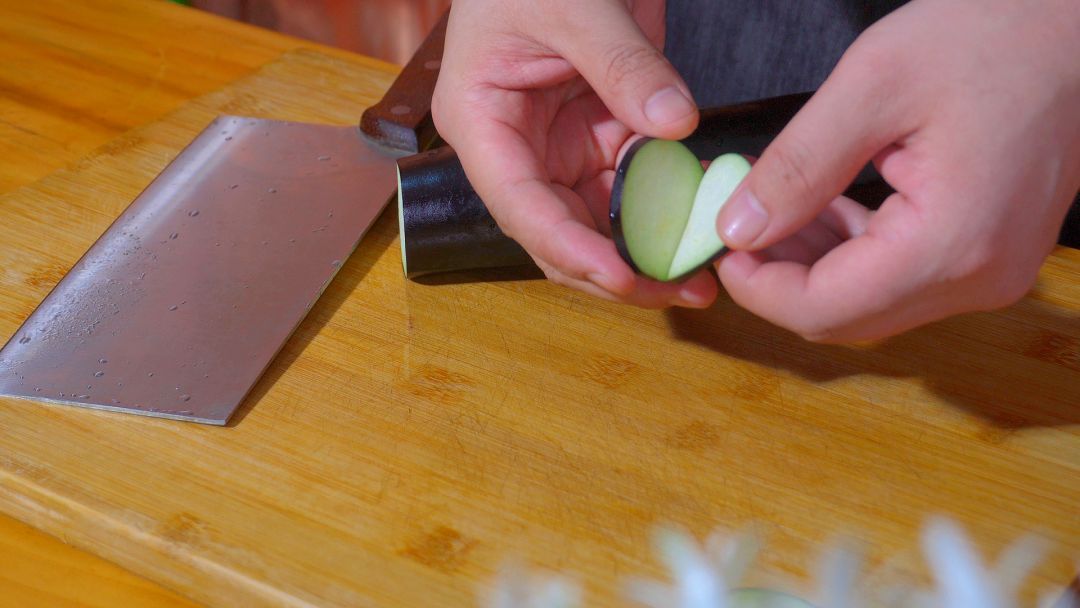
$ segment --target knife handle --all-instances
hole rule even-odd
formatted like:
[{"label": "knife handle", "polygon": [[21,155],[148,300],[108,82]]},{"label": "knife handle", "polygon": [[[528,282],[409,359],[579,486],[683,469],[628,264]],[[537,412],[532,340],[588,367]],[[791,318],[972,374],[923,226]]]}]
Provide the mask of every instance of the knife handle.
[{"label": "knife handle", "polygon": [[361,117],[360,127],[363,133],[377,144],[403,153],[414,154],[430,146],[437,136],[431,117],[431,100],[440,69],[449,12],[447,10],[379,102],[365,110]]}]

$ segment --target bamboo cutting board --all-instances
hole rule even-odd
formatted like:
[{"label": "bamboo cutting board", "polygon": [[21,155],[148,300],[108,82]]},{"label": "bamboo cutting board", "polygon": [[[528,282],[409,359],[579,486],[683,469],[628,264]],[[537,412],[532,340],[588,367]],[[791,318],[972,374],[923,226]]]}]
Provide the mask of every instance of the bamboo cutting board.
[{"label": "bamboo cutting board", "polygon": [[[1006,311],[962,317],[873,346],[850,348],[811,345],[755,319],[724,298],[709,312],[649,312],[601,302],[537,280],[423,286],[403,279],[394,216],[383,216],[268,371],[231,427],[217,428],[0,399],[0,510],[210,605],[468,606],[507,558],[575,574],[586,583],[588,605],[619,606],[618,585],[629,575],[662,575],[647,546],[653,524],[671,520],[701,535],[715,527],[760,526],[770,539],[755,580],[773,583],[802,580],[819,544],[847,531],[869,541],[878,583],[898,582],[919,573],[917,533],[925,515],[949,513],[965,524],[985,551],[994,552],[1023,531],[1039,530],[1057,543],[1031,588],[1066,584],[1080,543],[1080,252],[1060,249],[1048,260],[1035,293]],[[349,125],[388,86],[393,75],[369,64],[303,51],[287,54],[257,73],[114,141],[74,166],[0,198],[0,336],[7,338],[79,256],[169,160],[219,112]]]}]

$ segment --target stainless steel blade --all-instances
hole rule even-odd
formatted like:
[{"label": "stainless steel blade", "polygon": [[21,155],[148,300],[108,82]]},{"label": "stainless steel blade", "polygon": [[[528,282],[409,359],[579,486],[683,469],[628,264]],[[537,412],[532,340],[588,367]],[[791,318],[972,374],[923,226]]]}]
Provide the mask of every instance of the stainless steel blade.
[{"label": "stainless steel blade", "polygon": [[387,203],[395,188],[394,158],[364,143],[358,128],[302,124],[238,117],[218,118],[165,169],[100,238],[42,302],[0,352],[0,395],[213,424],[225,424]]}]

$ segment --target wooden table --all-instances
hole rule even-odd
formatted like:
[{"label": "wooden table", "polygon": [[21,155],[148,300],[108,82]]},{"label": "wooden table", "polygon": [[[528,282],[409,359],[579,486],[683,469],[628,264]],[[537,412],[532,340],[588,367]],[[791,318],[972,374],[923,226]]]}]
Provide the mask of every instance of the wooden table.
[{"label": "wooden table", "polygon": [[[231,82],[287,50],[311,45],[305,42],[158,1],[133,0],[80,2],[0,0],[0,159],[0,194],[14,190],[73,162],[131,128],[156,119],[187,100]],[[188,606],[189,602],[92,554],[79,551],[13,519],[0,515],[0,606]],[[73,90],[92,94],[73,96]]]},{"label": "wooden table", "polygon": [[[469,605],[509,556],[582,577],[591,605],[618,606],[615,590],[626,575],[663,575],[647,546],[655,523],[673,521],[697,533],[755,523],[771,536],[753,580],[778,585],[803,579],[816,546],[838,533],[855,533],[870,543],[876,581],[885,585],[920,575],[916,533],[927,515],[947,512],[968,526],[981,548],[994,552],[1020,533],[1037,528],[1056,543],[1028,591],[1069,581],[1080,541],[1080,252],[1058,249],[1046,263],[1034,294],[1006,311],[962,317],[869,347],[847,348],[809,345],[750,316],[723,298],[710,312],[648,312],[607,304],[535,280],[423,286],[401,278],[394,217],[384,215],[254,391],[234,425],[216,428],[0,399],[0,510],[199,601],[216,605]],[[157,2],[0,2],[0,57],[30,57],[18,67],[0,60],[0,147],[0,185],[0,337],[6,338],[135,194],[218,112],[347,124],[388,85],[394,70],[381,64],[313,47]],[[86,604],[174,605],[184,600],[59,544],[28,537],[24,526],[0,521],[0,547],[15,545],[21,570],[0,567],[1,603],[55,605],[76,597]],[[103,572],[117,583],[62,591],[63,580],[43,574],[55,563],[69,564],[73,575]]]}]

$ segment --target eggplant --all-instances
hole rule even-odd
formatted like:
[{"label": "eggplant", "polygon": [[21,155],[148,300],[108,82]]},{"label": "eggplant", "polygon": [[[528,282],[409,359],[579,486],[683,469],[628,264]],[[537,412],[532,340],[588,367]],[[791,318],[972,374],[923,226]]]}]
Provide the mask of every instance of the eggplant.
[{"label": "eggplant", "polygon": [[641,139],[634,143],[626,153],[617,170],[611,197],[610,216],[613,238],[622,257],[639,273],[660,281],[676,281],[688,276],[717,259],[727,249],[714,228],[720,210],[750,169],[750,163],[740,154],[723,154],[714,160],[707,171],[702,170],[701,163],[691,150],[680,142],[649,139]]},{"label": "eggplant", "polygon": [[407,277],[414,278],[428,274],[490,268],[526,267],[533,264],[532,259],[518,243],[503,234],[479,197],[472,188],[454,151],[448,147],[442,147],[398,160],[398,209],[400,240],[403,271]]},{"label": "eggplant", "polygon": [[[517,243],[503,234],[469,183],[453,150],[447,146],[398,160],[399,180],[398,202],[403,266],[408,277],[413,278],[432,273],[514,267],[521,269],[521,276],[536,276],[536,270],[530,257]],[[810,97],[811,93],[801,93],[735,105],[701,110],[700,126],[682,143],[700,160],[710,160],[727,153],[758,156]],[[872,199],[880,202],[891,190],[871,167],[861,173],[848,193],[862,202]]]}]

